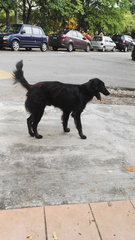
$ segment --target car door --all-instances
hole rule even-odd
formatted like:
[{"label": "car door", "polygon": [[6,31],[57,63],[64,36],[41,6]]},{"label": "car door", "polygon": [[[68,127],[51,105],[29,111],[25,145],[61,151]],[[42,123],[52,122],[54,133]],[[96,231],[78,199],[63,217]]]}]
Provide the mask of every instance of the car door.
[{"label": "car door", "polygon": [[74,30],[72,30],[67,33],[68,38],[69,36],[68,43],[72,42],[72,43],[74,47],[74,49],[78,48],[78,43],[77,32]]},{"label": "car door", "polygon": [[113,40],[109,37],[108,38],[108,51],[110,51],[114,48],[114,44]]},{"label": "car door", "polygon": [[87,40],[86,39],[81,33],[77,31],[77,36],[78,40],[77,43],[78,47],[76,48],[81,49],[85,49]]},{"label": "car door", "polygon": [[33,38],[33,43],[35,47],[40,47],[42,42],[43,42],[43,35],[41,29],[37,27],[33,26],[32,28]]},{"label": "car door", "polygon": [[104,40],[104,44],[106,51],[109,51],[110,45],[108,39],[109,38],[105,36],[103,39]]},{"label": "car door", "polygon": [[32,30],[31,26],[28,26],[24,25],[21,30],[20,42],[22,47],[31,47],[33,45]]}]

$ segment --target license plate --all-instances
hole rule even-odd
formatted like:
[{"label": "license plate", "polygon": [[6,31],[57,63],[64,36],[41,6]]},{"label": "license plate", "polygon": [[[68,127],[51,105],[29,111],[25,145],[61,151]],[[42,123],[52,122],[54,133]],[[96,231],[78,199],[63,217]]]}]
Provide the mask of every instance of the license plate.
[{"label": "license plate", "polygon": [[57,39],[57,37],[53,37],[53,39]]}]

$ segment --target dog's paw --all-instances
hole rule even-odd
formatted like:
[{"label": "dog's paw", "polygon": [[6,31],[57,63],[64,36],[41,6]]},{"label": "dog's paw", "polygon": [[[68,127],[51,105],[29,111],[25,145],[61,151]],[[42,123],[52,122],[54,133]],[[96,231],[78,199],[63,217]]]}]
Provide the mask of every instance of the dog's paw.
[{"label": "dog's paw", "polygon": [[82,138],[80,139],[84,139],[88,138],[84,135],[79,136]]},{"label": "dog's paw", "polygon": [[66,128],[65,130],[64,128],[64,132],[68,133],[69,131],[70,133],[70,128]]},{"label": "dog's paw", "polygon": [[39,135],[35,135],[35,138],[39,139],[43,138],[43,136],[38,134]]}]

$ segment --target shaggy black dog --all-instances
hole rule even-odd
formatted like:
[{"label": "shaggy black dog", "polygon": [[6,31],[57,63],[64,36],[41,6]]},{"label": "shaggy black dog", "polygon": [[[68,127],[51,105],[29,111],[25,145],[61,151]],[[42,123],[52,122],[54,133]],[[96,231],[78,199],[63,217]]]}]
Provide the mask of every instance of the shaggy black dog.
[{"label": "shaggy black dog", "polygon": [[62,117],[62,121],[64,132],[68,132],[71,130],[67,126],[70,113],[74,120],[75,124],[78,131],[79,135],[82,139],[86,139],[86,136],[83,134],[81,120],[80,116],[86,105],[94,96],[99,100],[101,100],[100,92],[105,95],[109,95],[109,91],[105,87],[103,82],[97,78],[92,79],[87,82],[83,84],[67,84],[55,81],[49,81],[39,82],[35,84],[31,85],[27,81],[24,77],[22,69],[23,67],[23,62],[21,61],[16,64],[16,70],[14,71],[14,75],[15,83],[20,82],[23,87],[27,89],[27,98],[25,104],[26,110],[31,113],[30,117],[27,120],[28,129],[30,136],[38,138],[42,138],[42,136],[38,134],[37,127],[39,122],[44,112],[44,110],[47,105],[51,106],[52,105],[61,109],[63,113]]}]

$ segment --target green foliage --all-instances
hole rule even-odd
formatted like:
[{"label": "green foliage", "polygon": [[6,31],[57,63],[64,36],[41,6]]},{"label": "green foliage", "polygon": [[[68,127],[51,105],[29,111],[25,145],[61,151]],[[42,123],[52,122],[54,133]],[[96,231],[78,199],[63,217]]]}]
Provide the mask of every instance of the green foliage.
[{"label": "green foliage", "polygon": [[3,9],[8,9],[13,10],[16,6],[16,0],[0,0],[0,7]]},{"label": "green foliage", "polygon": [[41,24],[45,27],[47,32],[52,31],[56,31],[62,28],[66,27],[67,23],[68,23],[70,18],[76,18],[77,15],[81,13],[82,14],[84,13],[82,5],[81,0],[54,0],[48,1],[50,0],[43,2],[45,1],[41,0],[39,2],[40,9],[40,13],[39,17]]},{"label": "green foliage", "polygon": [[122,23],[124,14],[128,11],[130,4],[128,0],[102,0],[103,1],[99,0],[93,1],[95,0],[90,0],[85,2],[83,1],[82,0],[83,3],[85,15],[81,17],[81,21],[79,21],[79,27],[82,27],[86,30],[89,29],[91,33],[92,33],[99,32],[97,33],[103,32],[109,34],[121,31],[122,30]]},{"label": "green foliage", "polygon": [[124,32],[129,33],[133,32],[135,29],[135,14],[131,14],[130,10],[129,12],[128,12],[124,15],[123,26]]},{"label": "green foliage", "polygon": [[[100,33],[101,32],[108,34],[112,34],[118,32],[130,32],[135,30],[135,0],[0,0],[0,21],[1,27],[4,23],[7,24],[12,21],[17,9],[18,15],[18,22],[24,22],[33,24],[37,24],[42,26],[46,33],[64,28],[70,25],[69,23],[72,18],[73,23],[77,23],[77,28],[85,31],[89,30],[93,34],[96,32]],[[14,20],[15,21],[15,16]]]}]

